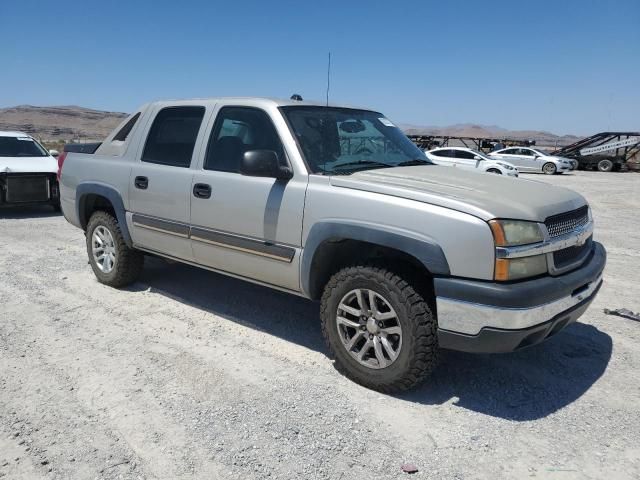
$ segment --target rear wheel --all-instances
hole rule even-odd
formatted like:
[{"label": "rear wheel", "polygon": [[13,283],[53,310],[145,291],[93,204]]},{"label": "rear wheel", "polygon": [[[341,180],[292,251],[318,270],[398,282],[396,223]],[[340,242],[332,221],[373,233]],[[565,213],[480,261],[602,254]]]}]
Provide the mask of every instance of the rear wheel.
[{"label": "rear wheel", "polygon": [[139,251],[128,247],[121,232],[118,222],[110,213],[99,211],[93,214],[88,223],[86,235],[87,250],[91,266],[99,282],[114,287],[123,287],[136,281],[142,270],[145,256]]},{"label": "rear wheel", "polygon": [[557,169],[556,165],[552,162],[548,162],[543,165],[542,169],[543,173],[550,175],[554,175],[556,173]]},{"label": "rear wheel", "polygon": [[612,171],[614,165],[612,161],[609,159],[603,159],[598,162],[598,163],[597,167],[599,171],[604,172],[608,172]]},{"label": "rear wheel", "polygon": [[436,321],[425,299],[410,285],[398,275],[384,268],[369,266],[356,266],[343,269],[332,277],[325,288],[321,303],[321,315],[323,335],[335,359],[336,367],[345,375],[363,386],[383,392],[391,393],[409,389],[424,381],[436,366],[438,355]]}]

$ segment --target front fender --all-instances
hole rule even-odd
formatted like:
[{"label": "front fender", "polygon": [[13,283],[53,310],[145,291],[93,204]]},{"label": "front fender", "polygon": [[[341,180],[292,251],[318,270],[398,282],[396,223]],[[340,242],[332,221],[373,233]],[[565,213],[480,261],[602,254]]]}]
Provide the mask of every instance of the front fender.
[{"label": "front fender", "polygon": [[312,273],[311,268],[314,257],[320,245],[327,241],[336,240],[357,240],[395,249],[406,253],[414,257],[419,261],[434,275],[449,275],[450,271],[448,263],[442,249],[434,240],[424,236],[392,227],[356,222],[327,221],[316,223],[309,232],[303,249],[300,268],[301,272],[301,287],[304,293],[310,296],[315,287],[312,283]]}]

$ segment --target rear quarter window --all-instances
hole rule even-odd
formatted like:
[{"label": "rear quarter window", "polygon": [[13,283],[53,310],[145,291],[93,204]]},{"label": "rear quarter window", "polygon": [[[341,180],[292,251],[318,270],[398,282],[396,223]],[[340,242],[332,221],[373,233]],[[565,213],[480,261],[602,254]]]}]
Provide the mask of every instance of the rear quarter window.
[{"label": "rear quarter window", "polygon": [[114,136],[113,141],[120,141],[124,142],[137,122],[141,114],[142,113],[138,112],[120,129],[118,133]]}]

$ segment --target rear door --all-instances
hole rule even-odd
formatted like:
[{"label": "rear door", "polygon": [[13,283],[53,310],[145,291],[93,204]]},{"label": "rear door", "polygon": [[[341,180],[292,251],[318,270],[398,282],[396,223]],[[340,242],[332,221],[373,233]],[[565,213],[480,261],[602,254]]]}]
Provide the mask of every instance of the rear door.
[{"label": "rear door", "polygon": [[140,247],[184,260],[194,260],[189,237],[190,205],[193,171],[190,167],[195,154],[206,111],[205,107],[200,105],[179,105],[159,108],[150,126],[143,146],[138,152],[138,159],[131,171],[129,190],[129,199],[133,242]]},{"label": "rear door", "polygon": [[274,178],[245,176],[240,174],[240,161],[245,152],[251,150],[274,150],[283,164],[289,163],[280,137],[270,117],[264,110],[255,107],[225,106],[218,112],[210,134],[201,167],[195,172],[191,194],[191,239],[196,262],[218,270],[295,291],[299,291],[299,261],[304,203],[308,174],[294,170],[294,177],[288,180],[278,180]]},{"label": "rear door", "polygon": [[431,155],[435,156],[434,160],[438,165],[451,166],[455,166],[456,160],[455,151],[451,149],[441,149],[443,150],[438,150],[430,152],[430,156]]}]

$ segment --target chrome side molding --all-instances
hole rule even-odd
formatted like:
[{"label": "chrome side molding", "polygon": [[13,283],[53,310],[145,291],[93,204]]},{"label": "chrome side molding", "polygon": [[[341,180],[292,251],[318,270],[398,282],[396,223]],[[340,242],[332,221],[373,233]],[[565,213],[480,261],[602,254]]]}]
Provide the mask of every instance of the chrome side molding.
[{"label": "chrome side molding", "polygon": [[199,227],[195,227],[185,224],[139,214],[132,214],[132,223],[138,227],[193,240],[230,249],[289,263],[294,259],[296,249],[293,247],[253,238]]}]

